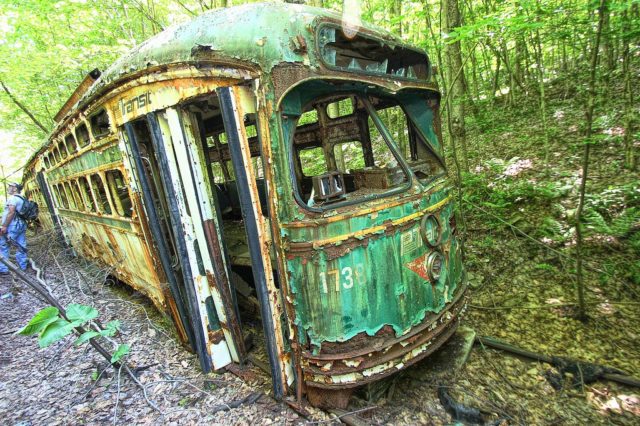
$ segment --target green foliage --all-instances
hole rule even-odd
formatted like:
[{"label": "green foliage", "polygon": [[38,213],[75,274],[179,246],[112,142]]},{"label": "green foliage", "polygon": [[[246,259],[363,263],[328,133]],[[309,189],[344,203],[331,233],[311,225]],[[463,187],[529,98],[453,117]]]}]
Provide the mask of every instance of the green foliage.
[{"label": "green foliage", "polygon": [[40,334],[38,338],[38,343],[41,348],[45,348],[69,335],[73,330],[75,326],[74,323],[69,322],[61,318],[58,318],[53,322],[48,325]]},{"label": "green foliage", "polygon": [[73,322],[78,321],[80,325],[89,321],[98,317],[99,313],[96,309],[90,306],[83,305],[77,304],[69,304],[66,309],[66,315],[69,320]]},{"label": "green foliage", "polygon": [[557,268],[555,266],[545,263],[540,263],[535,265],[535,269],[543,271],[556,272],[557,272]]},{"label": "green foliage", "polygon": [[50,324],[58,319],[59,310],[54,307],[46,307],[37,313],[29,322],[26,326],[17,332],[19,334],[26,335],[27,336],[39,333]]},{"label": "green foliage", "polygon": [[563,195],[564,189],[559,182],[540,182],[521,176],[505,176],[504,174],[509,167],[509,163],[488,162],[484,171],[472,174],[463,174],[463,180],[464,196],[467,201],[496,210],[507,210],[519,205],[525,205],[529,203],[547,204]]},{"label": "green foliage", "polygon": [[84,332],[74,343],[75,345],[79,345],[93,338],[100,337],[111,337],[115,335],[119,331],[120,327],[120,323],[118,320],[114,320],[107,323],[104,329],[99,332],[91,330]]},{"label": "green foliage", "polygon": [[120,344],[117,348],[115,352],[113,354],[110,361],[112,364],[117,362],[119,361],[126,355],[130,352],[130,346],[126,344]]},{"label": "green foliage", "polygon": [[591,194],[586,196],[585,206],[583,218],[585,226],[589,232],[596,234],[603,234],[615,237],[624,237],[628,235],[635,224],[640,223],[640,190],[636,182],[631,183],[617,187],[610,187],[598,194]]},{"label": "green foliage", "polygon": [[121,324],[119,320],[114,320],[107,323],[104,330],[100,332],[102,336],[107,336],[111,337],[115,335],[120,329]]},{"label": "green foliage", "polygon": [[549,216],[545,216],[542,221],[538,229],[538,233],[543,237],[549,238],[556,241],[562,241],[565,239],[563,234],[564,230],[562,225],[559,221],[554,218]]},{"label": "green foliage", "polygon": [[101,335],[102,334],[96,331],[91,330],[87,331],[86,331],[78,337],[74,343],[77,346],[88,341],[93,338],[97,337]]},{"label": "green foliage", "polygon": [[[62,318],[58,309],[54,307],[47,307],[38,312],[29,322],[25,327],[18,331],[19,334],[26,335],[31,335],[38,334],[38,342],[40,347],[44,348],[64,338],[72,333],[75,329],[88,323],[99,316],[99,312],[94,308],[90,306],[78,304],[69,304],[66,309],[66,315],[67,319]],[[104,329],[100,331],[88,330],[84,332],[75,340],[74,344],[79,345],[85,343],[93,338],[114,336],[120,328],[120,321],[114,320],[107,323]],[[112,358],[112,363],[116,362],[129,353],[130,347],[124,344],[118,346]]]},{"label": "green foliage", "polygon": [[640,209],[636,208],[631,208],[623,210],[620,214],[608,220],[598,211],[592,208],[586,208],[583,214],[584,221],[586,228],[590,230],[594,233],[609,235],[615,237],[623,237],[627,235],[635,224],[640,222]]}]

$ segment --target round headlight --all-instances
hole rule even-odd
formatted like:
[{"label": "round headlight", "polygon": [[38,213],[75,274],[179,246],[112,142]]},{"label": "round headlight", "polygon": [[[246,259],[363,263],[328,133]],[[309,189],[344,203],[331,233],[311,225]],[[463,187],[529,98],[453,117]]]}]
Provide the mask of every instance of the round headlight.
[{"label": "round headlight", "polygon": [[444,257],[440,252],[436,251],[430,254],[427,259],[427,270],[430,280],[433,284],[437,283],[441,275],[442,270],[444,266]]},{"label": "round headlight", "polygon": [[423,217],[421,223],[421,233],[424,241],[429,247],[434,247],[440,244],[442,235],[440,224],[436,216],[432,214],[428,214]]}]

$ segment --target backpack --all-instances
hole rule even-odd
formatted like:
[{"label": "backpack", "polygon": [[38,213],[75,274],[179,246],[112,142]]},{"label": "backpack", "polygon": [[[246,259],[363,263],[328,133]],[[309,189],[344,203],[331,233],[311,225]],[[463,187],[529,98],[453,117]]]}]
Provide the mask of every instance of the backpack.
[{"label": "backpack", "polygon": [[17,217],[28,223],[34,221],[38,218],[39,211],[39,207],[37,203],[33,201],[27,199],[20,195],[16,194],[19,198],[23,200],[23,204],[21,208],[17,213]]}]

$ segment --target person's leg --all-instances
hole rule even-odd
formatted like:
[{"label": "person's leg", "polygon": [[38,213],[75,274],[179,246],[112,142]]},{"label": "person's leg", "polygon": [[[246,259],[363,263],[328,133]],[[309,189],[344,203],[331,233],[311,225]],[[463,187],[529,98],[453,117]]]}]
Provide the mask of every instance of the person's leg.
[{"label": "person's leg", "polygon": [[[6,235],[2,235],[1,237],[0,235],[0,256],[5,259],[9,259],[9,251],[8,242],[6,238]],[[6,265],[3,264],[5,263],[0,262],[0,274],[4,274],[8,273],[8,269]]]},{"label": "person's leg", "polygon": [[19,267],[23,270],[27,269],[28,262],[27,260],[28,256],[27,252],[26,231],[26,227],[22,226],[11,232],[10,230],[11,237],[18,245],[14,247],[15,249],[15,255],[16,261]]}]

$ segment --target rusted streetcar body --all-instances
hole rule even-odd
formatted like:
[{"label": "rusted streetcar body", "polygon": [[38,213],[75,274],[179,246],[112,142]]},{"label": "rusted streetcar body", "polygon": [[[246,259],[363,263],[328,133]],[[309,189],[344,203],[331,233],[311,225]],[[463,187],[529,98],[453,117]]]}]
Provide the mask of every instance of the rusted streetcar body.
[{"label": "rusted streetcar body", "polygon": [[243,275],[257,293],[276,398],[294,390],[321,404],[325,389],[347,394],[356,386],[387,376],[427,356],[454,333],[463,304],[464,284],[449,184],[444,168],[438,118],[439,92],[432,82],[428,57],[381,30],[366,26],[353,33],[333,12],[304,6],[266,3],[242,6],[204,14],[188,24],[164,31],[127,54],[94,81],[86,82],[69,102],[48,142],[29,160],[25,182],[30,195],[49,207],[50,215],[42,220],[46,228],[57,229],[78,254],[112,267],[115,276],[149,296],[160,310],[170,314],[182,339],[197,353],[204,371],[244,361],[247,355],[237,302],[238,278]]}]

